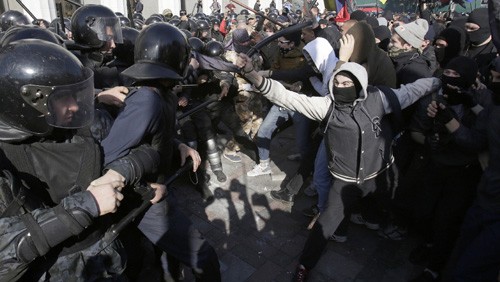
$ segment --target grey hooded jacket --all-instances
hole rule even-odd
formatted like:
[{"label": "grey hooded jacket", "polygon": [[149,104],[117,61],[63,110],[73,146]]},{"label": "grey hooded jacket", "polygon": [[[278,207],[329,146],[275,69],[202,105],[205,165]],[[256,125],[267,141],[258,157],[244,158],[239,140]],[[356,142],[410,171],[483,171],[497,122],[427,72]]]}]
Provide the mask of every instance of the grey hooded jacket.
[{"label": "grey hooded jacket", "polygon": [[[266,78],[257,88],[272,102],[293,111],[299,112],[311,119],[319,121],[326,121],[325,137],[329,161],[329,169],[334,177],[347,182],[361,183],[375,177],[390,166],[394,161],[390,147],[392,138],[388,123],[385,127],[381,119],[384,115],[392,112],[391,106],[383,93],[375,87],[368,86],[368,79],[366,70],[360,65],[355,63],[345,63],[339,69],[335,71],[330,79],[329,88],[329,95],[322,97],[309,97],[287,90],[280,83]],[[333,79],[339,71],[346,71],[352,73],[358,80],[362,87],[359,98],[350,105],[341,106],[334,103],[334,97],[332,93]],[[439,89],[441,84],[439,78],[424,78],[410,84],[403,85],[398,89],[393,89],[398,98],[402,108],[406,108],[423,96],[431,93]]]}]

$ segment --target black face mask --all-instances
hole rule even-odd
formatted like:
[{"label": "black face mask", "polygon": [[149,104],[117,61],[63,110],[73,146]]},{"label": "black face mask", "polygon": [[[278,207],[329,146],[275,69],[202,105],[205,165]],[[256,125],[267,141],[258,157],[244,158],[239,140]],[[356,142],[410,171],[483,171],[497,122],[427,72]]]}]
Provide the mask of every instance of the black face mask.
[{"label": "black face mask", "polygon": [[452,77],[444,75],[442,75],[441,78],[443,89],[446,88],[446,84],[452,85],[455,86],[462,88],[465,88],[465,84],[463,80],[459,77]]},{"label": "black face mask", "polygon": [[280,47],[279,50],[280,48],[280,53],[283,55],[285,55],[293,49],[291,48],[284,48]]},{"label": "black face mask", "polygon": [[443,63],[443,62],[445,58],[445,48],[435,48],[435,51],[436,59],[439,63]]},{"label": "black face mask", "polygon": [[482,43],[487,40],[490,35],[491,35],[490,30],[481,28],[475,31],[469,32],[468,31],[470,41],[472,45],[476,45],[476,46]]},{"label": "black face mask", "polygon": [[490,89],[492,92],[492,100],[495,105],[500,105],[500,82],[491,82],[490,85]]},{"label": "black face mask", "polygon": [[358,94],[355,86],[339,88],[339,87],[334,86],[332,90],[333,92],[334,98],[336,103],[341,104],[351,104],[358,98]]},{"label": "black face mask", "polygon": [[443,95],[444,95],[448,96],[446,98],[447,102],[451,105],[456,105],[461,104],[463,103],[464,95],[457,90],[447,87],[447,84],[461,88],[465,88],[462,79],[459,77],[452,77],[444,75],[441,76]]},{"label": "black face mask", "polygon": [[443,95],[446,95],[446,101],[447,101],[449,105],[458,105],[463,103],[464,102],[463,97],[464,99],[464,94],[460,93],[459,92],[458,90],[449,88],[447,86],[443,86]]}]

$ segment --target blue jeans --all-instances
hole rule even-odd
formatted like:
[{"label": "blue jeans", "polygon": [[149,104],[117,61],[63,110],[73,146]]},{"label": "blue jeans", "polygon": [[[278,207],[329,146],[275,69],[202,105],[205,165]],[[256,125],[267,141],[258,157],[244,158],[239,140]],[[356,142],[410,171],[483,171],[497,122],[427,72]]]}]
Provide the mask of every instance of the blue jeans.
[{"label": "blue jeans", "polygon": [[322,212],[326,209],[327,205],[328,196],[332,183],[333,178],[329,170],[328,165],[328,160],[325,143],[323,138],[319,147],[316,155],[314,167],[313,182],[318,194],[318,209]]},{"label": "blue jeans", "polygon": [[273,132],[281,125],[286,122],[289,118],[293,118],[294,123],[296,127],[296,141],[300,151],[300,153],[304,155],[307,150],[307,140],[309,128],[309,120],[304,116],[289,110],[273,105],[261,125],[257,134],[256,142],[258,147],[259,159],[262,160],[269,160],[271,139]]}]

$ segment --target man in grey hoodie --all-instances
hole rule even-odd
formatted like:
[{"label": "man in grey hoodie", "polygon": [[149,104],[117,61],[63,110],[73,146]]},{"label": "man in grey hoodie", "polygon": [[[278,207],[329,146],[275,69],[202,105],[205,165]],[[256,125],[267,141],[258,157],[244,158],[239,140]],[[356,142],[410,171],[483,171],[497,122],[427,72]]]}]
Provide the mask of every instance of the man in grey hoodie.
[{"label": "man in grey hoodie", "polygon": [[[329,238],[335,231],[344,217],[345,210],[349,210],[356,201],[376,190],[375,177],[385,172],[394,162],[391,149],[392,132],[387,119],[383,119],[384,115],[392,112],[391,105],[383,93],[376,87],[368,86],[368,76],[365,68],[356,63],[345,63],[331,75],[329,86],[329,95],[322,97],[309,97],[287,90],[278,82],[264,78],[254,71],[250,60],[245,54],[240,54],[236,64],[242,70],[242,74],[269,100],[277,105],[300,113],[313,120],[322,121],[329,167],[334,179],[329,195],[327,208],[319,217],[305,244],[294,279],[296,281],[305,281],[308,271],[316,265]],[[431,93],[440,88],[440,80],[436,78],[419,79],[411,84],[403,85],[398,89],[393,89],[402,108],[406,108],[423,96]]]}]

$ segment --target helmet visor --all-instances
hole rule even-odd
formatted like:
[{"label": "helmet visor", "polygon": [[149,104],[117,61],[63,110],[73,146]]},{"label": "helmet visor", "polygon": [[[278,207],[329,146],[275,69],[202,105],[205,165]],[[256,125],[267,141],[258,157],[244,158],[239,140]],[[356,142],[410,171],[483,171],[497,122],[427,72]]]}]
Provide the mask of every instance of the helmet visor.
[{"label": "helmet visor", "polygon": [[53,86],[29,85],[22,86],[22,96],[29,105],[41,112],[48,124],[54,127],[71,129],[80,128],[88,125],[92,122],[94,115],[94,88],[93,73],[89,68],[85,69],[87,79],[83,81],[74,84]]},{"label": "helmet visor", "polygon": [[98,39],[104,42],[108,42],[108,41],[112,40],[116,43],[123,43],[122,31],[121,26],[120,19],[117,17],[100,17],[95,19],[95,21],[89,26],[97,35]]}]

